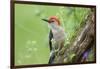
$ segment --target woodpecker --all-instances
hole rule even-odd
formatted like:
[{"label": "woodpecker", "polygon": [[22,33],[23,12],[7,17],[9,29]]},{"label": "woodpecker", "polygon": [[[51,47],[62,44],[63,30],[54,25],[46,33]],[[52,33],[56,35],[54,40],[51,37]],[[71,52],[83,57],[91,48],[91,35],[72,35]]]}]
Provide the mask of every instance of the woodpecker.
[{"label": "woodpecker", "polygon": [[50,17],[48,18],[50,19],[42,19],[42,20],[47,22],[50,29],[49,36],[49,40],[50,54],[50,58],[48,63],[51,64],[53,63],[55,57],[55,53],[61,50],[64,45],[65,37],[65,32],[63,28],[61,26],[60,20],[56,17],[58,16],[52,16]]}]

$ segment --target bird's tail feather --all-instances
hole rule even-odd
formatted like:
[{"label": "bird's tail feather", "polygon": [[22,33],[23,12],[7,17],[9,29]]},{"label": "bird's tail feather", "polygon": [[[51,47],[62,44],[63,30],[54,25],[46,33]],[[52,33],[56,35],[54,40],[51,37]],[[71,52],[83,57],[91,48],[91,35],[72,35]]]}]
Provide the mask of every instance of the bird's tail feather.
[{"label": "bird's tail feather", "polygon": [[55,53],[53,52],[51,52],[50,58],[48,63],[51,64],[52,64],[55,58]]}]

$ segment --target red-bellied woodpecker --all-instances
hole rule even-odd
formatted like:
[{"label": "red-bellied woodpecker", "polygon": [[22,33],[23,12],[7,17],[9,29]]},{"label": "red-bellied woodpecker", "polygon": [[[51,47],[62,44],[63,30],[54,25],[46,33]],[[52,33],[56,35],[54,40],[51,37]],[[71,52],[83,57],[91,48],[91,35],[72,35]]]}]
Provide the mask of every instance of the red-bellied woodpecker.
[{"label": "red-bellied woodpecker", "polygon": [[56,16],[52,16],[48,19],[41,19],[43,20],[47,22],[48,22],[49,28],[50,28],[49,39],[50,53],[49,65],[50,64],[52,64],[54,60],[55,56],[55,52],[57,52],[61,50],[64,45],[65,37],[65,32],[63,28],[62,29],[60,21]]}]

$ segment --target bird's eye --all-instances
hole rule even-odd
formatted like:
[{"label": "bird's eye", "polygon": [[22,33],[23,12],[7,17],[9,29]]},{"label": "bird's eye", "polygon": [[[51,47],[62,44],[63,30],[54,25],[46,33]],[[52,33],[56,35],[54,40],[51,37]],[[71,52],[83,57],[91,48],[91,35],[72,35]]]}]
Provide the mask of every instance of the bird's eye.
[{"label": "bird's eye", "polygon": [[55,21],[51,21],[49,22],[53,22]]}]

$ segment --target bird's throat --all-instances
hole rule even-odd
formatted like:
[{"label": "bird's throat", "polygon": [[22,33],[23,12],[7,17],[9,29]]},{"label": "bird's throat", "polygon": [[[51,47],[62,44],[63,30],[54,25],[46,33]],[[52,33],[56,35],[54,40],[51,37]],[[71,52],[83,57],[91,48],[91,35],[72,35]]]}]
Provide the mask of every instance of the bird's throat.
[{"label": "bird's throat", "polygon": [[53,30],[58,31],[59,29],[59,28],[55,23],[51,23],[50,25],[50,29]]}]

